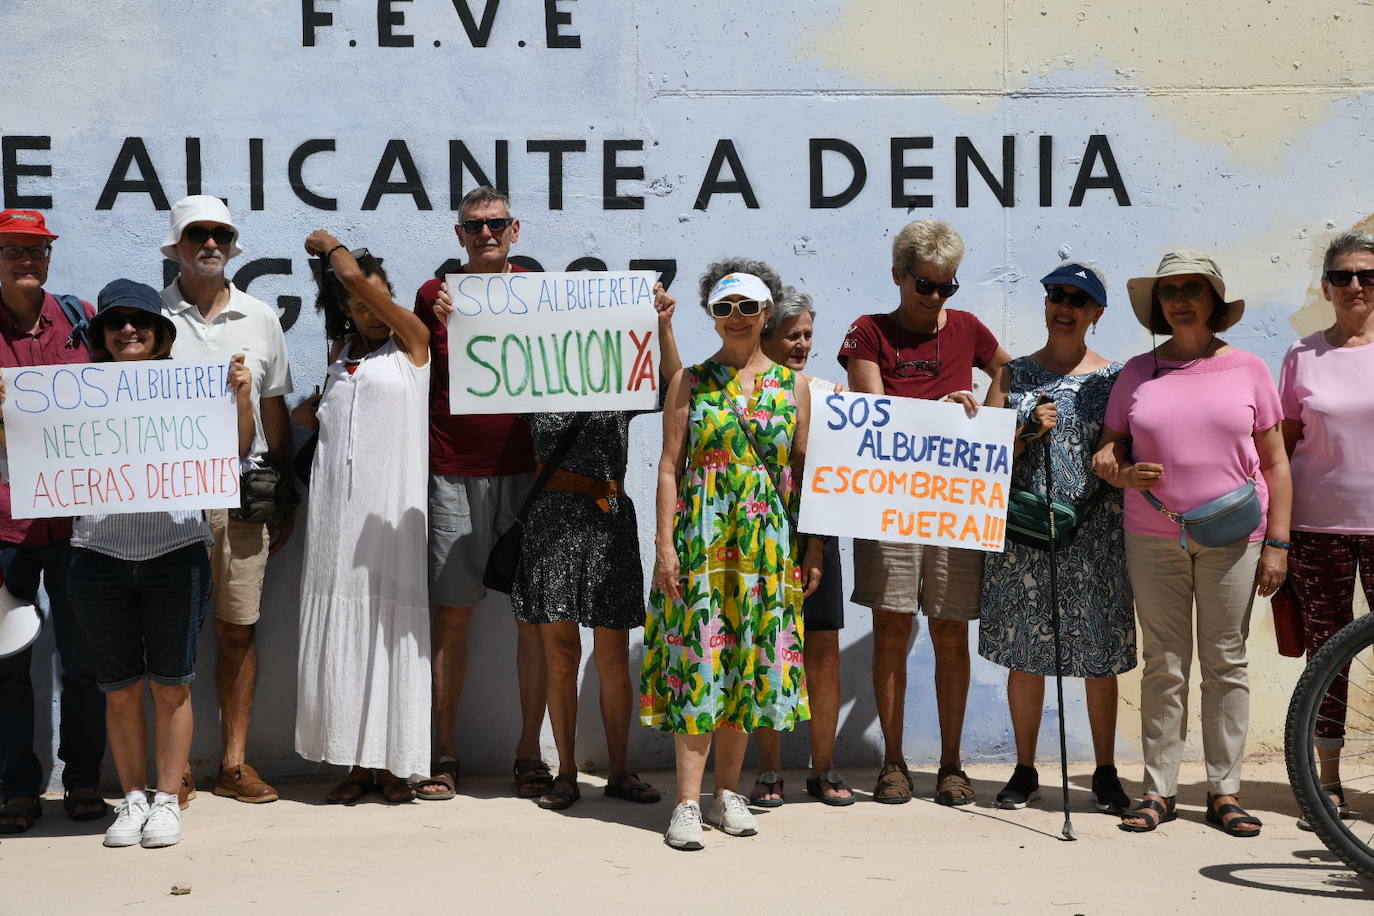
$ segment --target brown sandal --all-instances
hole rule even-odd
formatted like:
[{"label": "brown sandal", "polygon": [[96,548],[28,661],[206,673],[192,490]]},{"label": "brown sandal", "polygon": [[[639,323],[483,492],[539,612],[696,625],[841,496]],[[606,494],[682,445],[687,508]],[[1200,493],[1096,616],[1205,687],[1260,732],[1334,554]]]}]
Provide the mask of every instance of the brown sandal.
[{"label": "brown sandal", "polygon": [[908,802],[913,798],[909,770],[904,762],[883,764],[873,794],[874,801],[886,804],[899,804]]},{"label": "brown sandal", "polygon": [[938,768],[937,777],[937,788],[934,801],[947,806],[962,806],[975,802],[975,793],[967,775],[956,764]]},{"label": "brown sandal", "polygon": [[542,794],[536,799],[537,807],[548,810],[564,810],[570,807],[580,799],[581,795],[579,786],[574,775],[559,774],[553,781],[552,786],[549,791]]},{"label": "brown sandal", "polygon": [[553,788],[554,778],[548,766],[543,760],[535,758],[516,758],[513,770],[518,798],[537,798],[550,792]]},{"label": "brown sandal", "polygon": [[410,802],[415,800],[416,794],[414,787],[404,779],[386,770],[377,770],[376,783],[385,801],[391,804],[401,804]]},{"label": "brown sandal", "polygon": [[95,788],[89,787],[76,787],[65,790],[63,800],[63,807],[69,819],[77,822],[98,820],[111,813],[111,808]]},{"label": "brown sandal", "polygon": [[[457,760],[446,760],[432,762],[430,776],[414,784],[415,796],[422,800],[446,800],[454,798],[459,777],[459,766]],[[439,791],[422,791],[429,787],[439,787]]]},{"label": "brown sandal", "polygon": [[0,824],[0,834],[16,834],[28,831],[42,815],[41,801],[35,796],[12,796],[4,801],[0,808],[0,818],[15,820],[19,822]]},{"label": "brown sandal", "polygon": [[608,797],[617,798],[637,803],[648,804],[658,803],[661,799],[661,793],[651,785],[640,779],[637,774],[630,770],[618,776],[613,776],[608,782],[604,790],[604,795]]},{"label": "brown sandal", "polygon": [[377,784],[369,770],[359,767],[353,767],[344,779],[334,786],[326,796],[326,802],[330,804],[354,805],[368,792],[378,788]]}]

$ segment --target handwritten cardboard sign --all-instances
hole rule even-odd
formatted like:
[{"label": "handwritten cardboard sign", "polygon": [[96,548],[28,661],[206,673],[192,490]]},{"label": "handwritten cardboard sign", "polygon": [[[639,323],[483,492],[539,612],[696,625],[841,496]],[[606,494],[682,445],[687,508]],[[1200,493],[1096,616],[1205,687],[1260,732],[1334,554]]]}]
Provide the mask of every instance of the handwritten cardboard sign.
[{"label": "handwritten cardboard sign", "polygon": [[450,274],[446,279],[455,310],[448,321],[451,412],[461,414],[652,409],[657,403],[659,348],[656,313],[653,306],[653,271],[560,273]]},{"label": "handwritten cardboard sign", "polygon": [[194,360],[152,360],[4,369],[3,376],[8,391],[4,405],[12,515],[18,519],[161,510],[233,507],[240,504],[237,416],[234,398],[227,388],[229,364]]},{"label": "handwritten cardboard sign", "polygon": [[1015,425],[1014,411],[984,407],[971,420],[958,404],[845,392],[813,400],[801,504],[800,527],[804,532],[958,547],[1000,552],[1003,548]]}]

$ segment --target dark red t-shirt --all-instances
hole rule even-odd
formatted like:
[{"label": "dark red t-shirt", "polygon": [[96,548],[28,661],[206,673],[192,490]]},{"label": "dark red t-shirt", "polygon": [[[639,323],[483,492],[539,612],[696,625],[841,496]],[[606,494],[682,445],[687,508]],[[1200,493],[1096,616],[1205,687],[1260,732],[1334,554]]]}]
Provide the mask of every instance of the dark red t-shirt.
[{"label": "dark red t-shirt", "polygon": [[[32,333],[20,329],[8,309],[0,305],[0,368],[83,363],[91,361],[89,352],[85,345],[66,346],[73,326],[54,295],[45,292],[37,330]],[[0,542],[38,546],[69,539],[72,533],[70,518],[12,519],[11,514],[11,491],[8,481],[0,481]],[[83,301],[82,306],[88,317],[94,314],[93,306]]]},{"label": "dark red t-shirt", "polygon": [[[535,467],[531,434],[525,421],[516,415],[454,415],[450,413],[449,392],[450,388],[449,359],[446,325],[438,320],[432,309],[442,280],[435,278],[425,283],[417,293],[414,311],[430,331],[431,368],[430,413],[430,473],[453,476],[503,476],[531,472]],[[526,269],[510,263],[510,270],[518,272]]]},{"label": "dark red t-shirt", "polygon": [[[919,333],[902,328],[894,315],[888,313],[860,316],[848,330],[838,353],[838,362],[847,369],[849,356],[877,363],[883,382],[885,394],[910,398],[937,399],[957,391],[973,389],[973,367],[984,368],[994,358],[999,346],[995,336],[976,316],[964,311],[945,309],[946,323],[937,333]],[[938,370],[933,365],[938,359]]]}]

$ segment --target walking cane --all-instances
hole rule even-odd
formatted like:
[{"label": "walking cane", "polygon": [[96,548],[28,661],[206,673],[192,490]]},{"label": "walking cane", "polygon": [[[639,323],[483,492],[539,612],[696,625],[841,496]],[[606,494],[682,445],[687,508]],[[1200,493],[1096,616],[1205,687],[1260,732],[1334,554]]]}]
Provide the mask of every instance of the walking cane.
[{"label": "walking cane", "polygon": [[[1060,649],[1059,597],[1057,589],[1056,546],[1057,527],[1053,505],[1050,430],[1046,432],[1043,441],[1045,492],[1048,509],[1049,537],[1048,551],[1049,567],[1049,584],[1051,607],[1051,619],[1055,660],[1055,674],[1059,716],[1059,732],[1064,820],[1061,835],[1068,841],[1076,840],[1069,809],[1069,792],[1067,768],[1066,729],[1064,715],[1062,660]],[[1040,397],[1038,404],[1049,403],[1054,399],[1047,394]]]}]

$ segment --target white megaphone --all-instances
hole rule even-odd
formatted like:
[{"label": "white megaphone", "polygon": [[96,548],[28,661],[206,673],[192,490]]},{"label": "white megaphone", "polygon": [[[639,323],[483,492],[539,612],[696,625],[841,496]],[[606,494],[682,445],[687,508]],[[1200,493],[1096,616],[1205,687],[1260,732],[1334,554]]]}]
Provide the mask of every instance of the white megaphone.
[{"label": "white megaphone", "polygon": [[0,581],[0,658],[15,655],[29,648],[37,639],[41,629],[41,619],[38,611],[33,603],[22,601],[14,596]]}]

